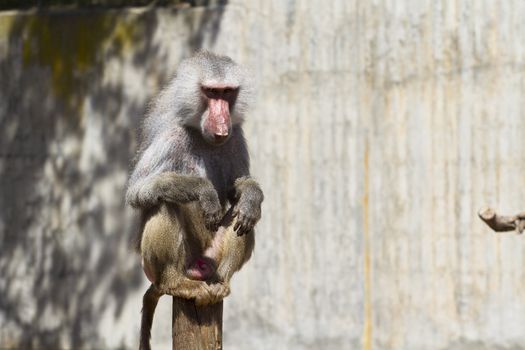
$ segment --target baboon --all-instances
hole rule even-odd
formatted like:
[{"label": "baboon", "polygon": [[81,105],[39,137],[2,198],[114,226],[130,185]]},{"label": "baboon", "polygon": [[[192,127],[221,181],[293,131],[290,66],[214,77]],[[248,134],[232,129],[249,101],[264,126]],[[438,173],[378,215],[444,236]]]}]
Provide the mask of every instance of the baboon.
[{"label": "baboon", "polygon": [[195,300],[197,306],[218,302],[229,294],[229,282],[234,272],[238,271],[251,255],[254,245],[253,228],[260,218],[263,194],[257,182],[250,177],[248,151],[241,127],[252,98],[253,88],[247,73],[229,57],[216,55],[209,52],[200,52],[179,65],[174,78],[152,103],[143,125],[142,139],[135,167],[130,177],[126,197],[127,203],[141,211],[143,227],[140,242],[143,269],[151,284],[143,299],[140,349],[150,349],[149,338],[154,311],[159,298],[164,294]]}]

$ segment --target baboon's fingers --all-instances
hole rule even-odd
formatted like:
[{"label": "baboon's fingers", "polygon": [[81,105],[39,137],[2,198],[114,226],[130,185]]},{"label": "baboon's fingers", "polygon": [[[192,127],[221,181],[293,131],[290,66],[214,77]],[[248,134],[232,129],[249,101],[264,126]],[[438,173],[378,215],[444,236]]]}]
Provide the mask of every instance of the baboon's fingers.
[{"label": "baboon's fingers", "polygon": [[234,231],[238,234],[236,235],[241,236],[250,232],[255,226],[258,220],[255,216],[244,215],[240,215],[238,218],[237,222],[234,227]]},{"label": "baboon's fingers", "polygon": [[238,230],[241,226],[241,222],[239,219],[234,226],[234,231],[238,231]]}]

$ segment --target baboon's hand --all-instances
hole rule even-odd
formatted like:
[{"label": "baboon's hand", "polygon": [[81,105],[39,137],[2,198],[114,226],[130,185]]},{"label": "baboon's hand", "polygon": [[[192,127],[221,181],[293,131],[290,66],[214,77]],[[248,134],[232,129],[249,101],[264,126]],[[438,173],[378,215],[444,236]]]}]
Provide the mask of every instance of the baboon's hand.
[{"label": "baboon's hand", "polygon": [[236,193],[236,203],[234,206],[233,215],[237,217],[237,221],[233,229],[238,232],[236,234],[240,236],[249,232],[252,230],[261,217],[261,205],[264,198],[263,192],[256,181],[248,177],[244,177],[236,180],[234,185]]},{"label": "baboon's hand", "polygon": [[251,231],[259,220],[261,216],[261,208],[260,203],[254,202],[256,201],[247,200],[245,201],[239,201],[235,207],[233,213],[234,216],[237,216],[237,221],[234,227],[234,230],[237,231],[237,235],[241,236]]},{"label": "baboon's hand", "polygon": [[217,230],[222,219],[222,209],[218,198],[218,194],[211,184],[203,186],[199,194],[199,201],[203,214],[205,224],[206,228],[212,231],[217,231]]}]

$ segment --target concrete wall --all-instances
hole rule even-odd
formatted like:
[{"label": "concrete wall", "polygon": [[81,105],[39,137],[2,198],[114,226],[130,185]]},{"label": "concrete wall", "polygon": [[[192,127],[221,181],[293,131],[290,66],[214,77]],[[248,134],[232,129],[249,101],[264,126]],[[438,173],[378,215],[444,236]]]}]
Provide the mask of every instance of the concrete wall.
[{"label": "concrete wall", "polygon": [[[70,349],[137,348],[140,305],[146,282],[130,244],[137,224],[132,211],[124,207],[123,196],[131,159],[136,149],[136,129],[148,99],[157,92],[180,60],[198,47],[214,49],[252,67],[259,84],[259,102],[246,126],[255,175],[265,189],[266,199],[258,230],[256,252],[249,264],[234,278],[232,295],[225,302],[224,336],[226,349],[455,349],[525,349],[525,298],[524,237],[492,234],[476,217],[477,208],[486,203],[510,213],[525,209],[525,2],[515,1],[345,1],[325,3],[304,1],[232,0],[225,6],[181,9],[152,9],[39,13],[0,12],[0,348]],[[170,301],[165,296],[155,320],[153,341],[157,348],[170,348]]]}]

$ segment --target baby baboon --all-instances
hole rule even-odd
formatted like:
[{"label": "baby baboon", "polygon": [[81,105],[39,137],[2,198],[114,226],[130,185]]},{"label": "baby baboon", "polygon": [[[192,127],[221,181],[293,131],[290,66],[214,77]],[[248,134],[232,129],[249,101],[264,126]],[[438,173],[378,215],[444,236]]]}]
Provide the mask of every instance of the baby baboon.
[{"label": "baby baboon", "polygon": [[153,103],[145,120],[138,161],[130,178],[126,198],[129,204],[141,210],[143,221],[140,249],[144,272],[152,284],[144,295],[141,331],[141,349],[149,349],[150,330],[155,308],[160,296],[166,294],[194,300],[198,306],[217,302],[229,294],[229,282],[234,272],[238,271],[251,255],[254,245],[253,228],[260,218],[263,194],[257,182],[250,178],[248,151],[241,126],[251,99],[252,86],[244,70],[229,58],[206,52],[202,52],[182,62],[172,80]]}]

